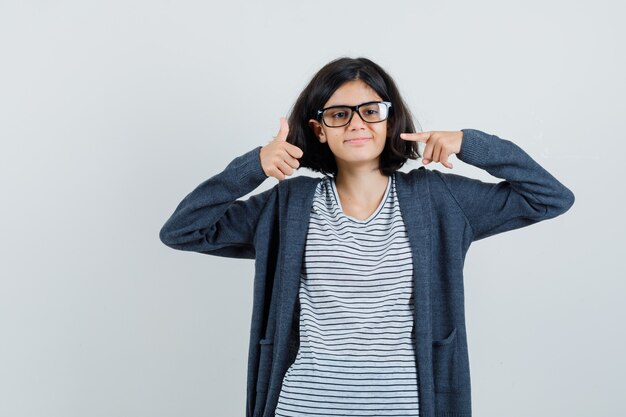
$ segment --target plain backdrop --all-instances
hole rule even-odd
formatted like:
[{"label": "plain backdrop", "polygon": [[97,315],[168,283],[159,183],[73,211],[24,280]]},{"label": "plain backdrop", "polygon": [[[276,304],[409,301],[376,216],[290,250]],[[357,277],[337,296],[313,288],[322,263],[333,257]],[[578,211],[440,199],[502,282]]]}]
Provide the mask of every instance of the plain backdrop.
[{"label": "plain backdrop", "polygon": [[[172,250],[161,243],[157,234],[180,200],[201,182],[222,170],[233,158],[272,139],[302,89],[321,66],[338,56],[367,56],[392,74],[423,131],[475,128],[515,142],[576,194],[576,204],[563,216],[476,242],[470,248],[465,267],[466,309],[474,415],[481,417],[563,416],[574,417],[625,415],[625,292],[624,197],[625,87],[624,8],[619,1],[314,1],[55,1],[1,0],[0,5],[0,219],[0,415],[9,417],[242,416],[245,412],[247,353],[251,310],[254,261],[223,258]],[[496,182],[500,180],[451,156],[453,171],[434,163],[427,167]],[[422,166],[420,161],[409,161],[404,171]],[[279,182],[269,177],[258,192]],[[302,168],[296,175],[317,175]]]}]

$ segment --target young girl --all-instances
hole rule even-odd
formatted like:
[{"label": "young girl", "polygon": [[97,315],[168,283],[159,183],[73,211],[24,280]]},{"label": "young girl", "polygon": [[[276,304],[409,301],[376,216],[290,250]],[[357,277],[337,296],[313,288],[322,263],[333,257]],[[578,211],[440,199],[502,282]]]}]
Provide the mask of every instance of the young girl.
[{"label": "young girl", "polygon": [[[391,77],[379,66],[366,58],[339,58],[322,67],[299,96],[287,122],[284,118],[275,139],[236,158],[220,173],[203,182],[183,199],[160,232],[161,241],[172,248],[222,256],[255,259],[254,296],[248,361],[247,416],[471,416],[470,373],[464,310],[463,263],[471,242],[561,215],[573,205],[575,195],[512,142],[477,130],[415,132],[410,113]],[[437,162],[452,170],[448,157],[455,153],[458,159],[505,180],[493,184],[424,167],[405,173],[398,170],[407,160],[420,157],[416,143],[424,142],[423,163]],[[280,180],[275,186],[246,200],[238,199],[257,188],[269,175]],[[302,166],[323,174],[321,178],[305,176],[286,178]]]}]

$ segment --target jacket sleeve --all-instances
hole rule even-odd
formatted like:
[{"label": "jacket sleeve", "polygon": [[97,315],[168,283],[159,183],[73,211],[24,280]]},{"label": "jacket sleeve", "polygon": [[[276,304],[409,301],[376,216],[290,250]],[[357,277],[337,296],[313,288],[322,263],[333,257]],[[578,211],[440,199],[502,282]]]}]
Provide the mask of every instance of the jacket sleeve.
[{"label": "jacket sleeve", "polygon": [[473,242],[496,234],[530,225],[540,221],[552,218],[564,213],[572,206],[575,200],[574,194],[543,168],[518,146],[510,141],[473,129],[463,129],[463,138],[460,152],[456,155],[459,160],[485,170],[493,176],[505,180],[498,183],[488,183],[455,174],[436,172],[443,180],[464,214],[473,232]]},{"label": "jacket sleeve", "polygon": [[260,161],[260,146],[231,161],[223,171],[200,184],[181,201],[171,216],[162,227],[159,234],[160,240],[166,245],[174,249],[197,252],[226,257],[255,259],[254,239],[256,225],[262,209],[273,189],[269,189],[244,200],[237,199],[257,188],[267,177],[262,168]]}]

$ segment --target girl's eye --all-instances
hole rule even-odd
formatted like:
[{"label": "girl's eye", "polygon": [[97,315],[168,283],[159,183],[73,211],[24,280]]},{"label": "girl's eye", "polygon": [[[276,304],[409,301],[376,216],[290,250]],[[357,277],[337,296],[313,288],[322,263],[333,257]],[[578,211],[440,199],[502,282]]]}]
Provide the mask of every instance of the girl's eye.
[{"label": "girl's eye", "polygon": [[336,118],[334,119],[339,119],[347,117],[346,116],[346,112],[340,111],[342,112],[336,112],[331,115],[331,117]]}]

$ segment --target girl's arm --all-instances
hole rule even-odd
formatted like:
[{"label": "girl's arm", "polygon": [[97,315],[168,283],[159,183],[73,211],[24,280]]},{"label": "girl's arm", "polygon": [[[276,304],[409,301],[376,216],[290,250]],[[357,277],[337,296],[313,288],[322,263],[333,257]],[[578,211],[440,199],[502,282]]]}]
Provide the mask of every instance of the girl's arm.
[{"label": "girl's arm", "polygon": [[255,259],[255,251],[253,238],[260,213],[273,189],[252,196],[246,200],[236,200],[257,188],[268,177],[260,165],[260,146],[236,158],[220,173],[203,182],[183,199],[160,230],[159,237],[164,244],[174,249],[197,252],[226,257]]},{"label": "girl's arm", "polygon": [[434,170],[442,179],[465,215],[473,231],[473,241],[506,231],[519,228],[563,214],[573,205],[575,198],[573,193],[542,167],[517,145],[508,140],[473,129],[462,129],[463,137],[457,159],[485,170],[493,176],[505,180],[498,183],[486,183],[479,180]]}]

